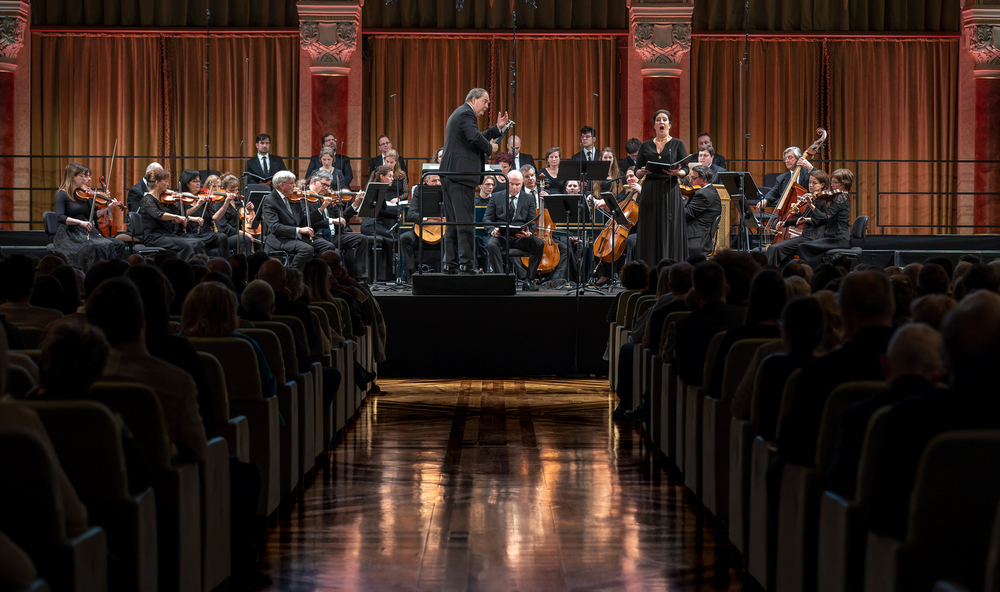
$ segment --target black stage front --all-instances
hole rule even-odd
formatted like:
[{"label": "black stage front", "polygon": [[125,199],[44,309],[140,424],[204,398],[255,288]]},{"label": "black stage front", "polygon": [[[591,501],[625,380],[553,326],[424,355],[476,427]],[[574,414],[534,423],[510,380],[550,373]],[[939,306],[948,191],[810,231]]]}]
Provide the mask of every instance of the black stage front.
[{"label": "black stage front", "polygon": [[[607,375],[607,362],[602,359],[608,339],[607,312],[614,299],[609,296],[590,294],[579,296],[579,311],[576,297],[557,290],[544,290],[537,293],[519,293],[513,296],[417,296],[407,293],[376,293],[387,327],[386,360],[377,366],[380,377],[459,377],[482,378],[510,376],[527,377],[578,374]],[[578,366],[574,366],[574,355],[578,355]]]}]

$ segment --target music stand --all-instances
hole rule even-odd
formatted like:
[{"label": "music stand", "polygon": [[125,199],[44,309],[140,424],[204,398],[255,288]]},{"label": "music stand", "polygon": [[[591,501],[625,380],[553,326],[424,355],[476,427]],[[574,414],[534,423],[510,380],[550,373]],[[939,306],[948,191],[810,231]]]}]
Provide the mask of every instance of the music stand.
[{"label": "music stand", "polygon": [[[261,207],[264,201],[271,194],[271,188],[266,185],[254,183],[250,183],[246,185],[243,193],[245,203],[252,203],[254,208],[254,219],[250,227],[252,231],[261,228],[260,235],[262,246],[266,237],[266,228],[261,227],[262,218],[261,213]],[[242,241],[237,241],[238,249]],[[242,231],[246,232],[245,226]]]},{"label": "music stand", "polygon": [[379,250],[377,240],[376,218],[383,208],[387,191],[390,187],[390,183],[369,182],[364,191],[364,197],[360,206],[357,210],[357,216],[365,218],[373,217],[372,236],[373,257],[372,274],[371,280],[373,288],[377,289],[378,284],[377,261],[377,253]]},{"label": "music stand", "polygon": [[[760,192],[749,172],[727,172],[718,173],[720,180],[730,194],[731,200],[738,203],[739,220],[737,245],[744,247],[746,251],[750,251],[750,242],[747,223],[746,200],[748,195],[759,197]],[[755,218],[751,217],[754,221],[754,226],[758,226]],[[760,238],[762,243],[762,234]]]},{"label": "music stand", "polygon": [[[443,195],[443,187],[439,185],[434,186],[421,183],[417,188],[420,206],[420,232],[418,236],[418,259],[420,266],[415,265],[418,274],[422,274],[423,248],[423,233],[427,218],[444,218]],[[438,165],[434,163],[427,163],[423,165],[426,170],[437,170]],[[443,266],[444,256],[443,231],[442,233],[441,256]],[[433,169],[427,168],[433,164]]]}]

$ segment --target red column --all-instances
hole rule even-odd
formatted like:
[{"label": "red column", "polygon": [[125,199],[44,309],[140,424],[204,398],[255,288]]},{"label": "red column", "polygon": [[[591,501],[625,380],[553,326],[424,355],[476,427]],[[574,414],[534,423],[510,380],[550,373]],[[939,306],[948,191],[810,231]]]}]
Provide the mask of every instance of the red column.
[{"label": "red column", "polygon": [[348,133],[348,114],[349,88],[348,77],[343,75],[320,75],[312,74],[312,122],[311,127],[312,137],[317,146],[321,137],[327,133],[333,133],[339,139],[347,141]]},{"label": "red column", "polygon": [[680,137],[683,131],[682,126],[687,117],[681,112],[680,91],[680,77],[667,75],[669,76],[644,76],[642,80],[643,84],[643,122],[647,129],[651,129],[655,112],[663,108],[671,113],[671,136]]},{"label": "red column", "polygon": [[[1000,160],[1000,78],[980,78],[975,79],[975,110],[976,116],[975,139],[975,160]],[[1000,165],[984,163],[975,166],[975,220],[978,225],[1000,225]],[[995,234],[1000,232],[1000,227],[992,228],[977,228],[975,232]]]},{"label": "red column", "polygon": [[[14,136],[15,103],[13,100],[15,75],[14,71],[0,71],[0,97],[6,97],[0,101],[0,151],[13,154],[15,145]],[[14,220],[14,205],[13,192],[8,190],[0,190],[0,220]],[[0,187],[12,187],[14,183],[14,159],[0,159]],[[11,229],[13,225],[5,223],[0,225],[0,229],[7,230]]]}]

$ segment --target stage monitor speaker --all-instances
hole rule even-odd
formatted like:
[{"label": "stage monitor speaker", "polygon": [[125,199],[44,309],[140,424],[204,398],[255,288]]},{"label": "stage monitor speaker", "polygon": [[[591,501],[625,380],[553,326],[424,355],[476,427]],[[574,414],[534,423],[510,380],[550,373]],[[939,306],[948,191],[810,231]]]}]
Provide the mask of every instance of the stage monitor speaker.
[{"label": "stage monitor speaker", "polygon": [[514,275],[492,274],[466,275],[461,274],[457,275],[435,274],[417,274],[413,276],[412,287],[412,295],[437,295],[460,296],[473,295],[484,296],[513,296],[516,292],[516,281]]}]

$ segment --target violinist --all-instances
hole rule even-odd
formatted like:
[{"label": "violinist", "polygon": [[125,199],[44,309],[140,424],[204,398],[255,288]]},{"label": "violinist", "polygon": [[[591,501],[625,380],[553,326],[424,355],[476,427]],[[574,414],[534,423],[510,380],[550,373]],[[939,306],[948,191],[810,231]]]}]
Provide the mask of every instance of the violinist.
[{"label": "violinist", "polygon": [[264,230],[266,234],[265,245],[265,252],[283,251],[292,257],[291,266],[301,270],[307,262],[315,256],[327,251],[333,250],[334,246],[323,238],[315,237],[316,232],[326,221],[320,210],[327,208],[334,198],[316,199],[316,204],[307,203],[307,199],[294,196],[295,175],[286,169],[275,174],[273,180],[274,188],[260,207]]},{"label": "violinist", "polygon": [[[509,175],[510,196],[508,201],[502,193],[493,195],[487,208],[484,218],[487,233],[491,235],[487,248],[491,267],[496,273],[504,270],[503,257],[504,244],[507,239],[506,232],[495,226],[489,226],[490,223],[505,222],[514,225],[522,226],[536,216],[537,204],[531,196],[523,191],[523,177],[519,171],[512,171]],[[541,261],[544,247],[542,240],[533,234],[537,224],[533,222],[516,233],[511,233],[509,248],[529,252],[529,260],[526,279],[521,288],[526,291],[538,291],[534,282],[538,266]]]},{"label": "violinist", "polygon": [[385,157],[386,166],[391,167],[393,174],[391,184],[386,195],[386,200],[394,205],[400,199],[406,199],[409,193],[407,177],[407,172],[402,168],[398,155],[395,150],[389,150]]},{"label": "violinist", "polygon": [[150,172],[147,176],[150,183],[150,189],[143,197],[139,206],[143,229],[143,243],[149,246],[161,247],[173,251],[182,261],[187,261],[196,253],[205,253],[203,243],[197,239],[184,236],[184,230],[189,220],[179,199],[168,195],[171,174],[161,167]]},{"label": "violinist", "polygon": [[[353,278],[368,279],[367,264],[367,255],[369,244],[368,236],[357,232],[351,232],[348,224],[350,219],[357,215],[356,208],[360,207],[364,197],[364,192],[359,192],[351,202],[341,206],[341,200],[336,200],[326,207],[319,210],[325,219],[326,225],[325,229],[330,234],[330,242],[334,244],[337,249],[349,249],[352,255],[350,261],[354,265],[349,267]],[[324,169],[318,169],[311,178],[309,189],[318,195],[325,196],[337,189],[332,175]]]},{"label": "violinist", "polygon": [[[406,281],[411,284],[416,268],[416,250],[421,237],[412,229],[400,235],[400,248],[405,263]],[[418,185],[411,199],[407,215],[407,221],[416,224],[424,224],[421,212],[422,192],[424,185]],[[441,186],[441,181],[439,175],[427,175],[424,179],[424,183],[428,186]],[[486,178],[492,180],[492,176]]]},{"label": "violinist", "polygon": [[707,255],[713,250],[711,231],[714,223],[721,213],[721,200],[717,189],[709,182],[709,178],[712,174],[709,166],[700,164],[692,167],[688,178],[691,185],[695,190],[694,194],[686,200],[685,207],[686,230],[689,256],[698,254]]},{"label": "violinist", "polygon": [[[121,241],[104,237],[97,230],[95,221],[105,214],[108,209],[118,206],[119,202],[113,198],[105,207],[93,204],[92,199],[81,199],[73,195],[86,192],[82,189],[89,185],[91,176],[90,169],[78,163],[69,163],[64,171],[64,178],[55,197],[55,209],[58,227],[52,242],[57,250],[66,255],[71,265],[87,271],[97,260],[123,259],[127,246]],[[92,208],[94,217],[90,218]]]},{"label": "violinist", "polygon": [[[765,252],[769,264],[780,267],[789,259],[797,253],[800,246],[821,236],[823,232],[813,220],[816,215],[816,209],[826,209],[828,201],[818,201],[814,204],[804,197],[798,207],[791,205],[796,210],[791,220],[776,222],[776,228],[779,232],[786,226],[801,226],[802,231],[800,236],[786,239],[776,244],[770,245]],[[809,175],[808,187],[809,195],[832,189],[829,176],[823,171],[817,168],[813,168]]]},{"label": "violinist", "polygon": [[824,208],[816,208],[810,216],[805,219],[824,229],[822,237],[801,245],[798,250],[798,255],[815,269],[823,260],[823,255],[831,249],[850,248],[850,205],[849,194],[853,185],[854,175],[849,169],[836,169],[831,176],[831,188],[834,193],[833,198],[828,200],[828,206]]},{"label": "violinist", "polygon": [[[242,240],[240,247],[241,252],[248,255],[253,252],[254,242],[252,236],[241,229],[239,211],[242,201],[240,191],[240,182],[237,176],[227,173],[214,184],[212,180],[219,179],[213,174],[206,182],[206,188],[211,196],[216,200],[214,204],[212,218],[218,230],[227,236],[230,252],[236,251],[238,242]],[[247,202],[244,207],[252,212],[254,207],[252,203]],[[216,192],[225,193],[225,197],[219,202]]]},{"label": "violinist", "polygon": [[[625,177],[625,183],[623,188],[615,194],[616,201],[620,204],[631,196],[637,197],[641,191],[641,186],[636,176],[634,167],[627,170]],[[633,261],[634,257],[635,247],[637,238],[634,226],[626,237],[623,255],[615,263],[619,268],[622,263]],[[599,278],[596,285],[603,286],[608,282],[613,272],[609,263],[601,263],[597,268]],[[605,199],[597,198],[594,203],[595,208],[606,209]]]},{"label": "violinist", "polygon": [[[395,152],[390,150],[386,157],[387,162],[393,163],[377,167],[370,177],[369,182],[389,183],[390,187],[386,194],[385,204],[376,216],[365,218],[361,225],[360,232],[370,238],[374,236],[376,243],[381,249],[383,263],[378,264],[379,269],[385,271],[386,277],[390,277],[388,271],[391,267],[393,252],[393,241],[395,237],[393,231],[400,212],[398,205],[398,194],[393,191],[397,188],[395,167],[398,171],[398,163],[393,162]],[[407,185],[403,181],[403,189]],[[378,282],[378,277],[372,279]]]},{"label": "violinist", "polygon": [[[551,236],[558,246],[560,256],[552,275],[552,280],[560,280],[576,282],[578,280],[579,264],[576,248],[578,243],[578,237],[562,233]],[[567,180],[565,186],[565,194],[580,195],[582,191],[578,180]]]},{"label": "violinist", "polygon": [[178,191],[183,194],[190,194],[196,196],[196,201],[188,207],[186,214],[189,219],[186,229],[188,236],[202,241],[206,252],[211,249],[217,249],[219,257],[227,259],[229,255],[229,243],[228,238],[224,232],[219,231],[217,222],[213,218],[215,209],[210,196],[201,192],[202,184],[199,170],[187,169],[181,173],[178,184]]}]

